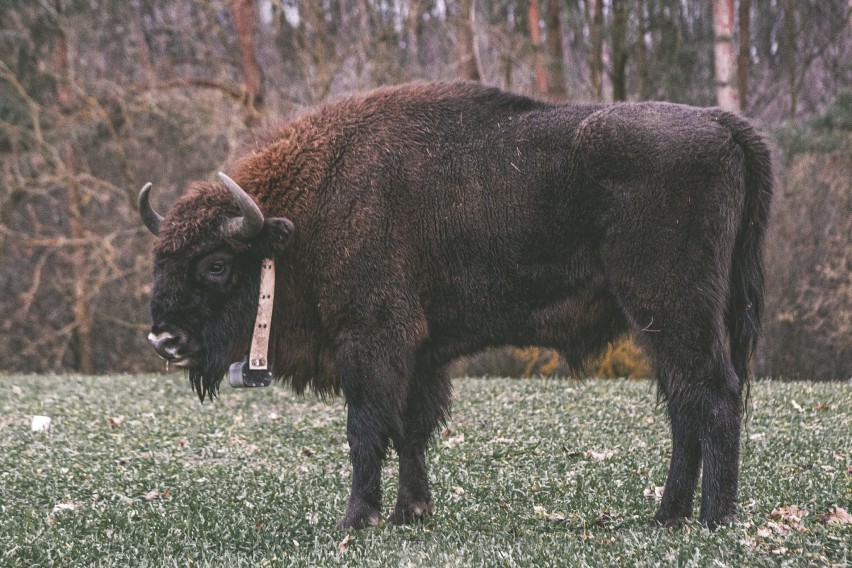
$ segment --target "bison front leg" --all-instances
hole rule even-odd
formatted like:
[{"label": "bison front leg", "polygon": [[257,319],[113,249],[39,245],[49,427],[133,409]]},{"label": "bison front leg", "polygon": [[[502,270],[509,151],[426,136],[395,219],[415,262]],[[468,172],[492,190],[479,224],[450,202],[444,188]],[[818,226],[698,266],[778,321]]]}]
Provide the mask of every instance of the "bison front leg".
[{"label": "bison front leg", "polygon": [[399,487],[396,504],[387,522],[394,524],[407,524],[429,516],[433,513],[433,503],[430,489],[426,464],[426,449],[436,429],[448,418],[451,391],[449,377],[444,371],[436,373],[428,372],[418,373],[416,382],[410,386],[406,408],[403,414],[403,430],[400,436],[394,438],[394,444],[399,457]]},{"label": "bison front leg", "polygon": [[374,351],[349,345],[340,350],[336,359],[337,370],[348,408],[347,421],[347,434],[353,471],[351,491],[346,513],[337,526],[341,529],[353,528],[359,529],[379,525],[382,496],[381,481],[381,470],[390,437],[400,431],[400,403],[404,375],[387,362],[378,361],[369,355]]}]

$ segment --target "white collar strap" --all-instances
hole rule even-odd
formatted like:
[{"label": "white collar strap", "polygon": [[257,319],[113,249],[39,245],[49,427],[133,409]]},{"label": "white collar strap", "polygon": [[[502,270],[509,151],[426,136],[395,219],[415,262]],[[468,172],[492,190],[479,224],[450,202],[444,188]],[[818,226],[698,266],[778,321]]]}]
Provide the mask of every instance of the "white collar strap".
[{"label": "white collar strap", "polygon": [[274,299],[275,279],[275,266],[273,258],[264,258],[261,264],[258,306],[249,355],[249,369],[256,370],[264,370],[268,368],[268,350]]}]

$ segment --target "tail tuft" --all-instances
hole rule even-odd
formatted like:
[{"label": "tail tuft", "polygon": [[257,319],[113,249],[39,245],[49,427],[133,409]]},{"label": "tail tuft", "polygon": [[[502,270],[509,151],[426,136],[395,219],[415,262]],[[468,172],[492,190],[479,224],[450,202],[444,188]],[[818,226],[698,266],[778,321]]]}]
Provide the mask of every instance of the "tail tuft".
[{"label": "tail tuft", "polygon": [[722,113],[718,118],[720,123],[730,129],[735,143],[742,149],[744,157],[743,179],[745,188],[745,197],[742,216],[734,247],[730,279],[730,287],[726,316],[733,367],[748,393],[749,375],[748,363],[756,347],[761,324],[764,296],[763,244],[768,222],[773,184],[772,161],[769,149],[759,134],[744,120],[732,114]]}]

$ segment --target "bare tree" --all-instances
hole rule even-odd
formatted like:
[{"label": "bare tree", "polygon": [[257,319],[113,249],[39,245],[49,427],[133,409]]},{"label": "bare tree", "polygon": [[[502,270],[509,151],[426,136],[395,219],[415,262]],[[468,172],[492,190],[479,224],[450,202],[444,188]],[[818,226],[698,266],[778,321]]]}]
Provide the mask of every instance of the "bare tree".
[{"label": "bare tree", "polygon": [[646,40],[647,30],[647,18],[645,8],[645,0],[637,0],[636,21],[637,19],[637,36],[636,51],[637,57],[638,95],[640,100],[647,100],[650,96],[650,87],[649,70]]},{"label": "bare tree", "polygon": [[245,81],[245,104],[250,114],[254,114],[263,106],[265,91],[263,71],[258,62],[255,53],[255,32],[254,28],[255,18],[254,6],[252,0],[231,0],[230,5],[236,31],[241,59],[241,65]]},{"label": "bare tree", "polygon": [[751,62],[750,45],[750,22],[751,0],[740,0],[738,9],[739,45],[739,51],[737,59],[737,84],[739,96],[739,111],[744,114],[746,111],[748,95],[748,84],[749,70]]},{"label": "bare tree", "polygon": [[733,46],[734,12],[733,0],[714,0],[713,8],[714,56],[717,102],[720,107],[727,110],[739,110],[738,94],[736,88],[734,75],[736,67]]},{"label": "bare tree", "polygon": [[474,81],[480,81],[481,77],[477,62],[474,22],[475,18],[475,5],[474,0],[458,0],[458,12],[456,20],[456,36],[457,68],[458,76],[464,79]]},{"label": "bare tree", "polygon": [[628,57],[627,42],[627,29],[629,8],[626,0],[612,0],[612,6],[613,16],[611,30],[611,63],[612,69],[611,74],[613,101],[625,101],[627,97],[626,66]]},{"label": "bare tree", "polygon": [[548,81],[548,98],[555,101],[565,100],[567,94],[566,89],[564,54],[562,42],[562,29],[560,21],[560,2],[556,0],[547,0],[546,26],[547,34],[546,42],[547,44],[549,76]]},{"label": "bare tree", "polygon": [[589,23],[589,39],[590,43],[589,60],[590,79],[592,91],[592,98],[597,101],[603,101],[603,21],[603,0],[589,0],[586,4],[589,12],[587,16]]},{"label": "bare tree", "polygon": [[539,93],[544,94],[548,93],[548,81],[546,69],[544,64],[543,51],[540,26],[541,22],[540,5],[539,0],[529,0],[528,13],[528,23],[529,31],[533,52],[533,64],[535,76],[535,84]]}]

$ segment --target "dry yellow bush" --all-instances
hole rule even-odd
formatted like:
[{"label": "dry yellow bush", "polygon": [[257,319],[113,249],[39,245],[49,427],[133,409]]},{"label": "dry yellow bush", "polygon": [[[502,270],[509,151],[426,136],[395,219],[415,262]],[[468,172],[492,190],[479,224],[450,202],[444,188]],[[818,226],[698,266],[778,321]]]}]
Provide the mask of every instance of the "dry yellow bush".
[{"label": "dry yellow bush", "polygon": [[595,376],[604,377],[647,378],[651,376],[650,364],[641,348],[629,337],[624,337],[609,346],[604,354],[598,360],[592,373]]}]

